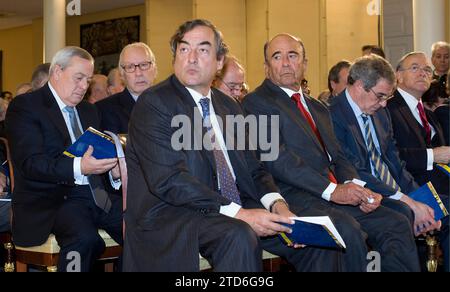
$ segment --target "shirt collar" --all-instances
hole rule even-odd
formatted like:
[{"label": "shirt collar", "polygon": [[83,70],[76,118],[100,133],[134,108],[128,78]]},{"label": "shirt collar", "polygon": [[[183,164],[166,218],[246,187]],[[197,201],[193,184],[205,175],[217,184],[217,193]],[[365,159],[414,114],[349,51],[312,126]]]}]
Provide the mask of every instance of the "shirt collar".
[{"label": "shirt collar", "polygon": [[185,87],[189,92],[196,103],[196,104],[200,104],[200,100],[205,97],[211,100],[211,90],[209,90],[208,94],[205,96],[204,96],[198,92],[188,87]]},{"label": "shirt collar", "polygon": [[61,111],[67,106],[62,100],[59,96],[55,89],[52,86],[50,82],[48,82],[48,84],[49,88],[53,95]]},{"label": "shirt collar", "polygon": [[347,89],[346,88],[345,92],[347,100],[351,107],[353,111],[357,118],[362,116],[362,114],[364,114],[361,110],[359,106],[355,103]]},{"label": "shirt collar", "polygon": [[411,111],[415,111],[416,110],[419,103],[420,102],[421,104],[421,99],[420,101],[416,98],[404,90],[400,88],[397,89],[407,104]]},{"label": "shirt collar", "polygon": [[292,90],[288,88],[280,87],[290,98],[295,94],[297,93],[300,94],[302,101],[304,98],[301,88],[298,92]]}]

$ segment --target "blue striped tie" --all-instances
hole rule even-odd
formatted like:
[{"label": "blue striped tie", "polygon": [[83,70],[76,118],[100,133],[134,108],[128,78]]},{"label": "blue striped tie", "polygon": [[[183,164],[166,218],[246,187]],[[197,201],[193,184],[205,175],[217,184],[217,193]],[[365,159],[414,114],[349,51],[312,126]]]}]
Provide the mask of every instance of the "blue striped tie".
[{"label": "blue striped tie", "polygon": [[226,198],[237,204],[241,205],[240,195],[230,169],[228,165],[225,157],[215,138],[215,134],[211,124],[210,117],[210,102],[209,98],[202,98],[200,101],[203,113],[203,122],[204,126],[207,130],[211,138],[211,142],[213,147],[213,154],[215,159],[221,194]]},{"label": "blue striped tie", "polygon": [[370,160],[374,167],[376,173],[376,177],[384,183],[395,190],[396,192],[400,191],[400,188],[390,173],[388,168],[386,164],[384,163],[380,154],[376,148],[374,142],[371,129],[370,127],[369,118],[366,114],[361,114],[364,123],[365,133],[366,142]]}]

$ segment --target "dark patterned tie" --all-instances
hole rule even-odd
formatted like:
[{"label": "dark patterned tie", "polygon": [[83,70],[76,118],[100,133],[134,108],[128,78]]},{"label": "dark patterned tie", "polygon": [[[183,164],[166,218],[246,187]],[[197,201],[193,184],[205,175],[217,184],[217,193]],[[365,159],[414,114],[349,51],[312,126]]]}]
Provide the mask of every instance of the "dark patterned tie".
[{"label": "dark patterned tie", "polygon": [[369,118],[366,114],[362,114],[362,118],[364,123],[365,135],[369,157],[374,167],[376,173],[376,177],[384,183],[395,190],[397,193],[401,189],[392,176],[387,166],[384,162],[380,154],[376,148],[374,142],[369,122]]},{"label": "dark patterned tie", "polygon": [[[301,95],[298,93],[296,93],[291,96],[292,100],[296,103],[297,107],[300,111],[305,119],[306,119],[308,123],[318,140],[321,145],[324,152],[327,157],[327,159],[329,159],[327,150],[326,149],[325,145],[319,131],[318,130],[311,116],[308,112],[303,105],[301,101]],[[337,180],[330,168],[328,175],[328,179],[333,183],[338,184]]]},{"label": "dark patterned tie", "polygon": [[213,154],[215,159],[220,189],[221,194],[226,198],[237,204],[241,205],[240,195],[230,169],[226,161],[224,154],[215,138],[215,133],[212,127],[210,117],[210,102],[209,98],[202,98],[200,101],[203,113],[203,123],[209,134],[211,139],[211,143],[213,147]]},{"label": "dark patterned tie", "polygon": [[[88,177],[89,185],[94,201],[96,205],[107,213],[108,213],[110,209],[112,204],[108,194],[103,186],[101,177],[97,175],[89,175]],[[75,112],[73,107],[65,106],[65,110],[69,115],[69,119],[72,130],[76,140],[82,135],[78,121],[76,117]]]}]

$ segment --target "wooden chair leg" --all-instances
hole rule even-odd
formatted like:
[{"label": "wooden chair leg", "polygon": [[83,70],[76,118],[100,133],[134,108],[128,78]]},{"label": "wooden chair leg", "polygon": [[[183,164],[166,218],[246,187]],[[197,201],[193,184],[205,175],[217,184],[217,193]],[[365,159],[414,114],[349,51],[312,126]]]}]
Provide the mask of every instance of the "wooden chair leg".
[{"label": "wooden chair leg", "polygon": [[16,271],[19,272],[27,272],[27,264],[26,264],[16,261]]},{"label": "wooden chair leg", "polygon": [[15,268],[13,260],[13,251],[14,247],[12,243],[5,243],[4,246],[7,253],[7,255],[4,267],[4,271],[7,272],[14,272],[15,270]]},{"label": "wooden chair leg", "polygon": [[104,269],[104,273],[105,272],[111,273],[114,272],[114,263],[112,262],[110,263],[105,263]]}]

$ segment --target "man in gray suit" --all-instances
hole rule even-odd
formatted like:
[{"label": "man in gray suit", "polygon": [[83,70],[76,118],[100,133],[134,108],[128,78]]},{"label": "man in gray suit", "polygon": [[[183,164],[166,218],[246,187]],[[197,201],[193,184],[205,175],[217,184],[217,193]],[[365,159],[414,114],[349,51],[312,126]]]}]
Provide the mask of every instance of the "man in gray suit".
[{"label": "man in gray suit", "polygon": [[[348,250],[357,249],[366,249],[365,244],[366,238],[372,248],[381,254],[381,271],[420,271],[411,225],[407,218],[380,205],[382,196],[350,181],[360,178],[355,169],[346,159],[337,142],[328,110],[323,104],[303,94],[300,85],[303,78],[307,63],[305,48],[300,39],[287,34],[279,34],[265,45],[265,70],[267,79],[252,93],[245,97],[243,104],[246,112],[255,116],[266,115],[279,115],[279,157],[273,161],[266,161],[265,165],[272,174],[288,203],[292,202],[315,208],[319,208],[330,215],[339,230],[345,233],[343,237],[348,244]],[[361,269],[364,269],[364,259],[346,255],[345,261],[361,263]],[[345,234],[358,234],[358,240],[349,241],[345,239]],[[304,192],[299,196],[299,190]],[[264,153],[261,148],[259,153]]]}]

